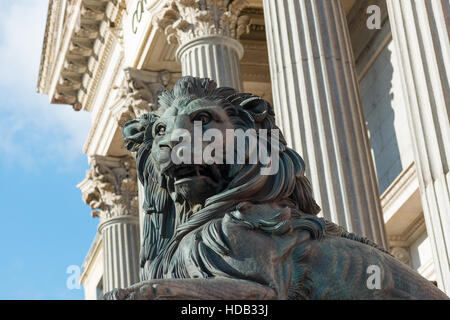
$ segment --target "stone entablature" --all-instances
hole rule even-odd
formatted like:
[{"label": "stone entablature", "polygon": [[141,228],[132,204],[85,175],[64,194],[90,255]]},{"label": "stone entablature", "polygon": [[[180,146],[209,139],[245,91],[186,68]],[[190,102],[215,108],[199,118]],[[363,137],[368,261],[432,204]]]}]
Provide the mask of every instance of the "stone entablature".
[{"label": "stone entablature", "polygon": [[85,180],[78,185],[82,192],[83,201],[93,209],[92,217],[100,217],[100,223],[106,222],[110,219],[127,216],[137,217],[138,213],[138,204],[137,191],[138,193],[136,170],[135,159],[131,156],[113,157],[96,155],[89,157],[89,164],[93,167],[87,171]]},{"label": "stone entablature", "polygon": [[[117,29],[121,22],[125,4],[123,0],[78,0],[70,1],[55,0],[50,1],[49,14],[45,38],[43,56],[39,78],[38,91],[50,95],[51,103],[58,104],[71,104],[76,111],[86,108],[87,97],[100,61],[104,49],[108,42],[108,33],[117,38]],[[59,16],[64,14],[63,25],[58,25]],[[56,37],[60,41],[55,41]]]}]

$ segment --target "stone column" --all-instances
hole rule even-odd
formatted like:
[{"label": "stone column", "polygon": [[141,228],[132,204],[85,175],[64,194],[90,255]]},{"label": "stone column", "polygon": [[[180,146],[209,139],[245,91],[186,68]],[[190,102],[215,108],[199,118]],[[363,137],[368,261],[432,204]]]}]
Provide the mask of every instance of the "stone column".
[{"label": "stone column", "polygon": [[387,247],[377,182],[372,159],[355,70],[353,54],[344,10],[340,0],[287,0],[281,1],[263,0],[265,21],[271,72],[274,107],[279,127],[283,130],[287,143],[301,154],[305,161],[315,197],[322,208],[323,216],[345,227],[351,231],[365,236],[382,246]]},{"label": "stone column", "polygon": [[419,181],[422,202],[427,231],[433,251],[433,256],[439,287],[448,294],[450,290],[450,188],[449,160],[450,156],[450,132],[449,119],[450,97],[449,80],[450,70],[450,47],[449,40],[450,18],[450,3],[446,0],[436,0],[432,1],[424,0],[388,0],[387,3],[393,38],[396,48],[406,105],[405,104],[414,152],[415,164]]},{"label": "stone column", "polygon": [[79,186],[82,191],[83,200],[93,209],[93,217],[100,217],[99,232],[102,236],[104,262],[103,283],[104,293],[116,288],[125,288],[139,281],[139,251],[140,245],[136,171],[134,158],[129,156],[117,157],[91,156],[89,160],[92,169],[88,170],[86,178]]},{"label": "stone column", "polygon": [[245,0],[224,1],[210,0],[196,1],[173,0],[168,2],[156,16],[155,22],[165,33],[170,43],[179,45],[176,55],[182,66],[182,74],[200,77],[207,77],[215,80],[219,86],[225,86],[232,87],[238,90],[242,91],[242,82],[240,70],[240,61],[244,52],[243,47],[238,40],[240,35],[249,30],[249,16],[239,16],[240,12],[247,4]]}]

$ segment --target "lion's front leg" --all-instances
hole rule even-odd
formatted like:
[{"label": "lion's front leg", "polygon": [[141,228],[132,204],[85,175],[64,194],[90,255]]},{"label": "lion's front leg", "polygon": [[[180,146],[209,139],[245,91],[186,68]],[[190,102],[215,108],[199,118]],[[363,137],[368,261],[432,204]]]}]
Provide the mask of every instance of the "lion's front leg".
[{"label": "lion's front leg", "polygon": [[272,288],[258,284],[254,282],[244,280],[221,278],[213,278],[211,279],[161,279],[145,281],[124,289],[116,289],[103,295],[103,299],[108,300],[205,300],[257,300],[276,299],[276,293]]}]

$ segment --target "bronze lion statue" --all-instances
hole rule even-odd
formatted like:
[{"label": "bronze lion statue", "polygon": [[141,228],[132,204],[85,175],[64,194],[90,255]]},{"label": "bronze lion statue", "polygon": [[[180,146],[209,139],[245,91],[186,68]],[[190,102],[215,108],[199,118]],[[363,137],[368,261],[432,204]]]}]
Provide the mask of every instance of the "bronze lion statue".
[{"label": "bronze lion statue", "polygon": [[[213,129],[224,134],[226,130],[277,130],[272,106],[263,99],[250,94],[240,93],[231,88],[218,88],[213,80],[185,76],[175,84],[174,89],[163,92],[159,99],[159,109],[127,123],[123,129],[124,140],[128,149],[136,153],[138,176],[145,189],[143,243],[140,255],[141,282],[125,289],[116,289],[104,295],[104,299],[447,299],[446,295],[416,272],[367,239],[349,232],[331,222],[317,216],[320,210],[313,198],[310,184],[305,175],[305,164],[301,157],[285,143],[281,132],[275,142],[269,136],[264,140],[275,145],[277,173],[262,175],[260,170],[270,163],[216,163],[176,164],[171,155],[180,142],[172,134],[179,129],[192,133],[195,129],[194,124],[200,122],[202,131]],[[241,147],[249,158],[249,145],[245,142]],[[367,270],[374,270],[373,277]]]}]

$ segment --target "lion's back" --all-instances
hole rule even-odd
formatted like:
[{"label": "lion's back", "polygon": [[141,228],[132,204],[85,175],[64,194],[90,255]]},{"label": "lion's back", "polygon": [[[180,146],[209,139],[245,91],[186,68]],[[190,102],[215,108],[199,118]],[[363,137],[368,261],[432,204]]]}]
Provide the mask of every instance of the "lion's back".
[{"label": "lion's back", "polygon": [[317,241],[312,245],[311,252],[302,264],[309,266],[311,281],[315,286],[310,298],[317,299],[447,299],[449,298],[429,281],[424,278],[411,268],[388,254],[366,244],[349,239],[327,235],[322,241]]}]

